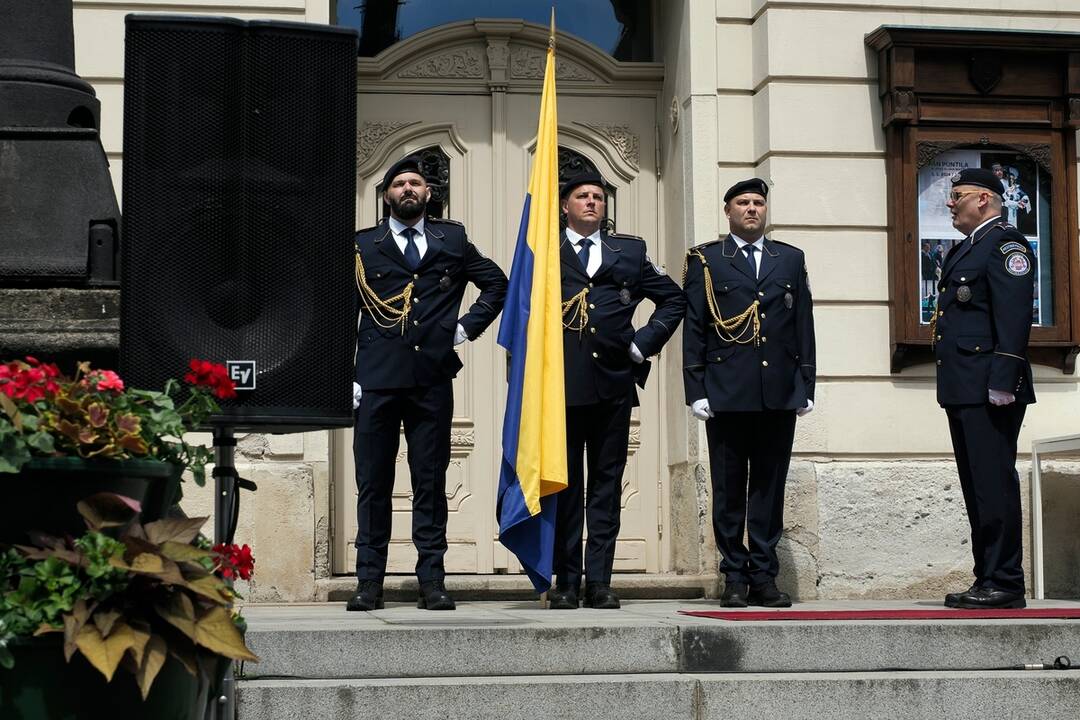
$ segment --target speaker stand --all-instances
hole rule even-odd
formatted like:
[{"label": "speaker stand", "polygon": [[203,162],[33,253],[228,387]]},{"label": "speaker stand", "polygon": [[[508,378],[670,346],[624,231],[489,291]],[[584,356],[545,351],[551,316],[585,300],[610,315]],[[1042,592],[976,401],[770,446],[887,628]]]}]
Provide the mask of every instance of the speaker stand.
[{"label": "speaker stand", "polygon": [[[215,499],[214,504],[214,543],[232,543],[236,525],[235,512],[237,504],[237,476],[235,468],[235,454],[236,440],[232,426],[215,426],[213,430]],[[222,683],[220,694],[209,701],[205,716],[206,720],[235,720],[235,688],[234,663],[230,663]]]}]

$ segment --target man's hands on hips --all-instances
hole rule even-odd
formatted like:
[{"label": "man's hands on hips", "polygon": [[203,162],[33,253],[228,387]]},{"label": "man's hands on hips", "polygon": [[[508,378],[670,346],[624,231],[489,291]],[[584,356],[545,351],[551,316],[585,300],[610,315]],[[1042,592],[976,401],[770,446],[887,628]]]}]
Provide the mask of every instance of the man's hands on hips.
[{"label": "man's hands on hips", "polygon": [[633,362],[639,364],[644,362],[645,358],[637,347],[635,343],[631,342],[629,349],[629,353],[631,358]]},{"label": "man's hands on hips", "polygon": [[1014,394],[1003,391],[988,389],[988,398],[991,405],[998,406],[1004,406],[1013,403],[1016,399]]},{"label": "man's hands on hips", "polygon": [[814,401],[808,398],[807,401],[807,405],[803,408],[796,411],[797,417],[803,417],[808,414],[813,410],[814,406]]},{"label": "man's hands on hips", "polygon": [[714,414],[710,408],[708,398],[703,398],[693,402],[691,406],[691,412],[695,418],[704,421],[714,417]]},{"label": "man's hands on hips", "polygon": [[454,339],[454,346],[459,345],[469,339],[466,332],[460,323],[459,323],[456,328]]}]

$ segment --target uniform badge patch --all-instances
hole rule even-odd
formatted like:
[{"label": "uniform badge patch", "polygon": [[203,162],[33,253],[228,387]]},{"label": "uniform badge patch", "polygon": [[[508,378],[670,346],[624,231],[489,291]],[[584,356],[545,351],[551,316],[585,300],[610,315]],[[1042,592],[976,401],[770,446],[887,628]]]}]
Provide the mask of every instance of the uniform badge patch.
[{"label": "uniform badge patch", "polygon": [[1000,250],[1003,255],[1006,255],[1011,252],[1018,251],[1026,254],[1028,251],[1027,247],[1023,244],[1015,241],[1010,241],[1001,246]]},{"label": "uniform badge patch", "polygon": [[1005,258],[1005,266],[1008,272],[1013,275],[1018,277],[1026,275],[1031,270],[1031,263],[1025,254],[1021,252],[1014,252]]},{"label": "uniform badge patch", "polygon": [[790,310],[793,306],[794,299],[792,294],[789,292],[785,294],[783,300],[786,308]]},{"label": "uniform badge patch", "polygon": [[445,275],[440,279],[439,284],[440,290],[445,291],[449,289],[452,283],[451,278],[447,275]]},{"label": "uniform badge patch", "polygon": [[969,286],[965,285],[961,285],[957,290],[956,297],[959,302],[965,303],[971,300],[972,296],[972,292]]},{"label": "uniform badge patch", "polygon": [[624,305],[629,305],[631,300],[631,294],[628,288],[622,288],[619,293],[620,302]]}]

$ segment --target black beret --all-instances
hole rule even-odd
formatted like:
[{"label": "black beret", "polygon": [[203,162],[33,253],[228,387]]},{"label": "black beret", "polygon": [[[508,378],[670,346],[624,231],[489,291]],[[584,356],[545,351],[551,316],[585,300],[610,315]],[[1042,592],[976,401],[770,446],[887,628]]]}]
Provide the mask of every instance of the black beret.
[{"label": "black beret", "polygon": [[759,194],[763,197],[767,197],[768,193],[768,187],[765,181],[759,178],[752,178],[737,183],[727,190],[723,199],[725,203],[729,202],[733,197],[746,193],[755,193]]},{"label": "black beret", "polygon": [[384,175],[382,184],[383,190],[388,190],[395,176],[408,172],[414,172],[422,175],[421,168],[421,158],[415,155],[411,155],[403,158],[392,165]]},{"label": "black beret", "polygon": [[564,198],[570,193],[572,189],[579,186],[588,184],[595,185],[605,189],[606,196],[606,187],[602,177],[598,173],[592,172],[586,172],[577,175],[567,180],[560,189],[560,198]]},{"label": "black beret", "polygon": [[991,191],[1000,196],[1002,195],[1003,189],[1001,181],[991,170],[980,168],[965,168],[950,177],[953,188],[959,185],[967,185],[980,187]]}]

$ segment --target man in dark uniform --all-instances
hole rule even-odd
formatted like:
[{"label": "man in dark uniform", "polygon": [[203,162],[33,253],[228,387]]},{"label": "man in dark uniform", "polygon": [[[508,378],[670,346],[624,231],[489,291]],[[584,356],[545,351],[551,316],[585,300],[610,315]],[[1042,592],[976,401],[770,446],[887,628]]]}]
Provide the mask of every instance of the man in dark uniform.
[{"label": "man in dark uniform", "polygon": [[[585,606],[603,609],[619,608],[620,601],[610,584],[620,517],[622,478],[627,458],[631,409],[638,404],[635,382],[643,388],[650,364],[647,358],[659,352],[678,326],[685,311],[685,298],[679,286],[647,258],[645,242],[639,237],[610,233],[603,229],[607,196],[602,178],[593,172],[572,177],[559,192],[567,224],[561,238],[561,263],[564,333],[563,339],[567,417],[568,487],[558,494],[554,560],[556,587],[548,593],[551,609],[577,609],[582,571],[583,519],[587,519],[588,537],[584,555]],[[646,297],[657,307],[647,323],[636,331],[630,322],[637,306]],[[588,485],[582,455],[587,453]]]},{"label": "man in dark uniform", "polygon": [[945,606],[965,608],[1021,608],[1025,606],[1021,532],[1022,528],[1019,479],[1015,468],[1018,436],[1028,403],[1035,403],[1031,368],[1026,356],[1031,324],[1036,261],[1027,240],[1017,229],[1001,220],[1002,194],[1001,182],[992,171],[971,167],[954,175],[948,204],[955,228],[967,236],[947,253],[938,290],[938,308],[930,326],[937,364],[937,400],[947,413],[953,447],[971,529],[975,582],[967,592],[947,594]]},{"label": "man in dark uniform", "polygon": [[[420,586],[419,608],[450,611],[456,606],[444,586],[447,510],[445,487],[453,409],[452,380],[462,366],[453,346],[477,338],[500,313],[508,284],[503,272],[470,242],[461,223],[423,216],[430,193],[417,157],[407,157],[393,165],[383,178],[384,199],[390,206],[390,218],[356,234],[356,277],[359,320],[354,389],[355,420],[354,449],[358,494],[357,591],[348,603],[347,610],[371,610],[383,607],[382,588],[391,529],[393,488],[400,427],[404,425],[413,494],[412,535],[418,554],[416,571]],[[465,288],[470,281],[482,291],[465,316],[458,317]]]},{"label": "man in dark uniform", "polygon": [[[749,604],[777,607],[790,607],[791,599],[774,584],[779,568],[776,547],[783,530],[784,491],[797,417],[812,410],[815,381],[815,340],[811,298],[803,252],[789,245],[765,238],[768,187],[763,180],[756,178],[736,183],[723,197],[731,234],[693,248],[688,252],[684,283],[689,305],[683,335],[685,398],[695,416],[706,422],[713,492],[713,526],[725,581],[722,605],[741,608]],[[746,527],[750,549],[742,543]]]}]

